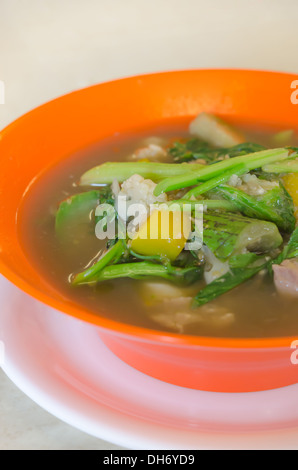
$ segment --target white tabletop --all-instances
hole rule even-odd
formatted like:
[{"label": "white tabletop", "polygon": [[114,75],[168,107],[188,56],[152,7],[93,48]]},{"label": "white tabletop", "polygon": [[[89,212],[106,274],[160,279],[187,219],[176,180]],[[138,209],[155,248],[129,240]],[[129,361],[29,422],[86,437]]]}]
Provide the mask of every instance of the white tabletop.
[{"label": "white tabletop", "polygon": [[[134,74],[177,69],[221,67],[228,68],[249,68],[286,71],[298,74],[297,54],[298,48],[297,28],[298,0],[207,0],[27,0],[0,0],[0,79],[5,85],[5,104],[0,104],[0,129],[25,112],[46,101],[69,91],[103,81]],[[0,371],[0,449],[118,449],[114,445],[91,437],[69,426],[48,414],[27,397]]]}]

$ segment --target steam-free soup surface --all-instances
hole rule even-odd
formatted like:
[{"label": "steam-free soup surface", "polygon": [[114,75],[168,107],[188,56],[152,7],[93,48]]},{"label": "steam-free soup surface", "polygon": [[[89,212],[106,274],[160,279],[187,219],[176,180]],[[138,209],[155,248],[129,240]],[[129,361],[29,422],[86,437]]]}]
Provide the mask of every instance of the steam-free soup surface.
[{"label": "steam-free soup surface", "polygon": [[[297,300],[278,294],[271,279],[261,272],[253,278],[209,303],[196,309],[189,309],[189,299],[199,291],[205,283],[201,280],[188,287],[179,287],[153,280],[149,282],[130,279],[117,279],[100,283],[94,286],[84,285],[75,287],[69,284],[69,274],[83,271],[89,262],[97,256],[106,244],[96,238],[92,229],[76,242],[67,246],[60,243],[55,232],[55,216],[59,202],[74,194],[81,192],[83,188],[76,186],[80,176],[89,169],[105,161],[125,161],[136,149],[146,146],[149,137],[156,136],[165,146],[177,138],[188,136],[184,125],[171,124],[159,126],[145,131],[128,135],[116,135],[75,155],[71,155],[62,162],[45,171],[32,186],[24,201],[19,217],[20,221],[20,236],[24,249],[36,267],[55,287],[84,308],[118,321],[165,331],[170,331],[202,336],[245,337],[293,336],[298,334],[298,321]],[[270,146],[271,135],[268,131],[264,132],[250,130],[246,132],[247,140]],[[151,296],[151,288],[155,293]],[[160,286],[161,294],[157,293]]]}]

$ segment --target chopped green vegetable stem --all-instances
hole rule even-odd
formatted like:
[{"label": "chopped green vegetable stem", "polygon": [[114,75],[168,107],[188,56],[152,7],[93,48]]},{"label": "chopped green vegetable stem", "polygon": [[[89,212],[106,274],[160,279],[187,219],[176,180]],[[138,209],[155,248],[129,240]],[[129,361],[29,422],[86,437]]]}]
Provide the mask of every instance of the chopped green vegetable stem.
[{"label": "chopped green vegetable stem", "polygon": [[145,262],[138,262],[121,264],[108,266],[97,273],[94,279],[97,282],[110,280],[120,278],[145,279],[146,278],[162,278],[177,283],[185,284],[186,285],[193,282],[201,277],[201,271],[198,267],[180,268],[176,268],[148,262],[144,261]]},{"label": "chopped green vegetable stem", "polygon": [[106,267],[109,263],[113,262],[117,262],[124,253],[125,249],[124,243],[120,240],[110,248],[97,262],[88,268],[84,271],[80,273],[76,274],[72,280],[72,284],[75,285],[82,284],[88,282],[94,281],[94,279],[99,273],[102,269]]},{"label": "chopped green vegetable stem", "polygon": [[187,187],[192,186],[220,175],[223,171],[234,168],[243,163],[247,166],[247,171],[262,167],[265,163],[270,163],[288,158],[289,153],[289,149],[282,148],[280,149],[266,150],[232,158],[210,165],[204,167],[188,174],[186,174],[165,179],[158,184],[154,191],[154,195],[158,196],[162,193]]},{"label": "chopped green vegetable stem", "polygon": [[262,171],[266,172],[267,173],[280,174],[297,173],[298,171],[298,161],[289,159],[282,162],[273,163],[265,165],[262,167]]},{"label": "chopped green vegetable stem", "polygon": [[132,176],[137,174],[147,179],[151,179],[154,181],[159,181],[165,178],[196,172],[198,169],[203,168],[204,165],[196,164],[190,165],[186,163],[181,163],[177,164],[171,163],[141,162],[108,162],[91,169],[84,173],[81,177],[79,183],[82,186],[94,186],[99,185],[112,184],[115,179],[120,183]]},{"label": "chopped green vegetable stem", "polygon": [[198,205],[201,205],[208,210],[220,210],[224,211],[235,212],[239,211],[239,206],[233,202],[228,201],[220,199],[216,200],[217,199],[200,199],[195,201],[186,199],[182,198],[184,199],[173,200],[167,203],[168,207],[175,206],[180,206],[180,208],[190,206],[192,211],[195,210]]},{"label": "chopped green vegetable stem", "polygon": [[248,170],[246,165],[243,163],[233,168],[226,170],[221,174],[211,179],[204,183],[203,183],[189,191],[184,197],[185,199],[189,199],[205,193],[211,190],[221,184],[228,181],[234,175],[239,176],[245,174]]}]

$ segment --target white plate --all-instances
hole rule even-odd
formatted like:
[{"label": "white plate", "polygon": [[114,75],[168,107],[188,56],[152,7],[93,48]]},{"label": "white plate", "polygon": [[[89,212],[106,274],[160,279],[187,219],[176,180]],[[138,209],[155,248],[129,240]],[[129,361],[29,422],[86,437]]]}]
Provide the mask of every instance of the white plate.
[{"label": "white plate", "polygon": [[67,316],[47,307],[26,295],[2,278],[0,284],[0,295],[2,302],[0,317],[0,337],[5,343],[4,371],[21,390],[42,407],[60,419],[89,434],[127,448],[136,449],[298,449],[298,385],[265,392],[240,394],[224,394],[196,391],[167,384],[140,373],[116,358],[102,343],[95,327]]}]

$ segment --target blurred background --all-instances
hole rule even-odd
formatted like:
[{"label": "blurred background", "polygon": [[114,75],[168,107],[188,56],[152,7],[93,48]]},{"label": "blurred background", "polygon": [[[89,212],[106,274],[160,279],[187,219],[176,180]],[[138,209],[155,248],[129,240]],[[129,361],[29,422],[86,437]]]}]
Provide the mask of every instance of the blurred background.
[{"label": "blurred background", "polygon": [[[297,55],[298,51],[297,21],[298,15],[298,0],[80,0],[0,0],[0,80],[5,83],[5,105],[0,104],[0,129],[25,112],[53,98],[70,91],[104,81],[135,74],[186,68],[253,68],[298,73]],[[0,370],[0,449],[113,449],[117,447],[86,435],[57,420],[36,405],[13,385]]]},{"label": "blurred background", "polygon": [[296,0],[169,0],[0,0],[0,79],[6,83],[6,106],[0,106],[0,128],[18,116],[35,106],[66,92],[103,81],[134,74],[174,69],[215,67],[250,68],[298,72],[296,61],[298,46],[296,30],[298,14],[298,4]]}]

